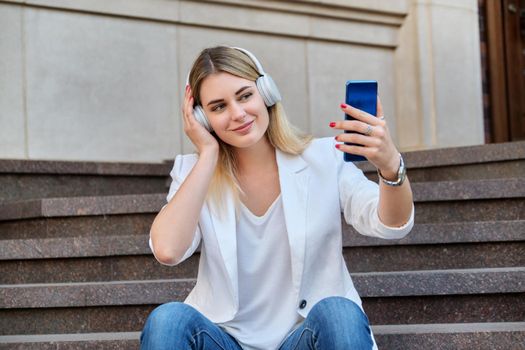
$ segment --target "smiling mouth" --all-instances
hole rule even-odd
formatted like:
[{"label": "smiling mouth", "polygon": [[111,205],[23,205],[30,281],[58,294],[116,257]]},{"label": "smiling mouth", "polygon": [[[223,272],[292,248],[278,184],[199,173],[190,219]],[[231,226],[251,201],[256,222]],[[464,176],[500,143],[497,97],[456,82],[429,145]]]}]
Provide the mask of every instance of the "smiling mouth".
[{"label": "smiling mouth", "polygon": [[244,129],[250,126],[254,121],[253,120],[251,121],[246,123],[237,128],[236,128],[231,131],[239,131]]}]

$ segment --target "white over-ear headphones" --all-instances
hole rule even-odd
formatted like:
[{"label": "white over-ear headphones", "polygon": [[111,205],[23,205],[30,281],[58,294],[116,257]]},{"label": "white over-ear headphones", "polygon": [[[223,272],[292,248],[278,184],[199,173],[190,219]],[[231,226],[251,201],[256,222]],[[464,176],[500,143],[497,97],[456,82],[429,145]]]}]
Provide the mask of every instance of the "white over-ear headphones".
[{"label": "white over-ear headphones", "polygon": [[[254,55],[247,50],[237,47],[231,47],[234,49],[241,51],[249,57],[255,65],[260,75],[256,81],[257,88],[264,101],[266,106],[269,107],[274,105],[281,100],[281,95],[272,77],[265,73],[260,63]],[[209,132],[213,131],[201,105],[195,105],[193,111],[195,119],[205,127]],[[186,81],[186,85],[189,85],[189,72]]]}]

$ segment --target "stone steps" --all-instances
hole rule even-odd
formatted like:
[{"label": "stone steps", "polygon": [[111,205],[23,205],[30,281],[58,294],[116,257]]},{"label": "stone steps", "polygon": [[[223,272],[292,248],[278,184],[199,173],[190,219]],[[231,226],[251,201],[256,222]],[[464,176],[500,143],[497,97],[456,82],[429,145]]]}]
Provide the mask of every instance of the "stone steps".
[{"label": "stone steps", "polygon": [[[95,256],[37,259],[0,260],[0,268],[5,272],[0,277],[0,284],[58,282],[79,282],[121,280],[187,278],[196,278],[199,253],[176,267],[168,267],[158,264],[151,254],[129,255],[115,254],[100,257],[98,251]],[[524,242],[502,243],[491,242],[482,244],[466,244],[411,246],[388,246],[345,248],[343,253],[348,267],[353,272],[378,272],[447,269],[485,268],[494,267],[517,267],[525,265],[525,246]]]},{"label": "stone steps", "polygon": [[[387,325],[373,325],[372,328],[379,347],[385,350],[419,350],[423,349],[430,350],[462,350],[481,349],[504,350],[512,349],[516,350],[525,349],[525,322],[500,322],[496,323],[435,324]],[[0,349],[32,350],[37,349],[62,349],[66,350],[81,349],[139,349],[140,332],[107,332],[101,333],[26,335],[0,336]]]},{"label": "stone steps", "polygon": [[[147,316],[158,304],[175,300],[182,301],[195,283],[199,253],[176,267],[162,266],[155,261],[147,245],[149,228],[156,214],[164,202],[172,163],[156,164],[122,164],[74,162],[0,161],[0,210],[0,349],[138,349],[138,337]],[[525,333],[525,142],[406,153],[404,156],[413,185],[416,208],[416,224],[411,234],[400,240],[383,240],[362,236],[345,224],[343,234],[344,256],[375,332],[380,349],[524,349]],[[360,166],[370,178],[376,178],[375,171],[365,162]]]},{"label": "stone steps", "polygon": [[[417,214],[416,219],[417,223],[513,220],[525,219],[525,178],[506,179],[450,181],[414,184],[414,194]],[[114,216],[134,214],[155,214],[165,202],[165,194],[145,194],[141,195],[98,196],[65,198],[51,198],[15,201],[0,203],[0,227],[3,239],[13,236],[17,238],[24,238],[44,232],[49,236],[51,231],[66,232],[65,222],[78,220],[82,218],[91,217],[89,227],[96,227],[95,217],[102,215],[106,221]],[[103,226],[108,227],[108,222],[104,221]],[[148,221],[145,226],[149,226],[152,221]],[[59,218],[58,222],[51,219]]]},{"label": "stone steps", "polygon": [[[473,180],[523,177],[525,170],[525,141],[504,143],[454,148],[448,148],[402,153],[408,170],[411,182],[430,182],[469,179]],[[368,162],[357,163],[368,177],[377,181],[376,169]]]},{"label": "stone steps", "polygon": [[[344,254],[349,269],[353,272],[418,270],[525,266],[525,221],[511,221],[434,224],[416,224],[412,233],[403,239],[391,241],[362,236],[347,226],[343,234]],[[0,284],[58,282],[79,282],[121,280],[188,278],[196,278],[198,254],[176,267],[166,267],[157,263],[151,254],[148,245],[148,234],[132,235],[87,236],[54,238],[37,238],[0,240],[0,269],[6,272],[0,276]]]},{"label": "stone steps", "polygon": [[[525,309],[525,267],[509,268],[387,272],[353,273],[352,277],[356,287],[363,299],[364,307],[372,324],[437,323],[454,322],[515,322],[523,320]],[[156,305],[174,300],[182,301],[194,285],[196,279],[173,279],[167,280],[121,281],[74,283],[53,283],[0,285],[0,327],[3,335],[48,333],[51,329],[61,333],[78,332],[117,331],[136,331],[140,329],[148,312]],[[43,326],[38,319],[49,319],[48,324]],[[51,327],[47,332],[45,327]]]},{"label": "stone steps", "polygon": [[53,161],[16,160],[0,160],[0,201],[54,197],[61,197],[96,196],[126,194],[160,193],[166,190],[168,175],[172,166],[172,162],[155,164],[141,163],[128,163]]}]

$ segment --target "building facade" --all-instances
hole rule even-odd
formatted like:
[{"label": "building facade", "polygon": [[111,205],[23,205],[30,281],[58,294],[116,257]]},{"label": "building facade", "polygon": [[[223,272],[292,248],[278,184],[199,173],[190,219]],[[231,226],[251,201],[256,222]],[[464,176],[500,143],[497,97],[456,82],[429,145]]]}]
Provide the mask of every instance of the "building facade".
[{"label": "building facade", "polygon": [[300,128],[317,136],[335,135],[327,123],[343,116],[338,107],[344,98],[345,81],[352,79],[373,79],[379,82],[379,92],[392,135],[401,151],[481,144],[485,142],[483,111],[478,4],[476,0],[305,0],[299,1],[241,0],[0,0],[0,158],[155,162],[171,159],[178,153],[191,152],[193,148],[183,131],[180,111],[186,77],[192,61],[203,48],[220,44],[244,47],[255,54],[280,88],[284,106],[291,121]]}]

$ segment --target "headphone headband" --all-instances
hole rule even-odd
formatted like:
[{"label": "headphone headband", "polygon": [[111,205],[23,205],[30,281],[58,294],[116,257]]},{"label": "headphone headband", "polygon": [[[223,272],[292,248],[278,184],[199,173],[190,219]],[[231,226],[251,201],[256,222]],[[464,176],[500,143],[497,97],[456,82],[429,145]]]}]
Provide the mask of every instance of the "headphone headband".
[{"label": "headphone headband", "polygon": [[[264,75],[266,74],[261,64],[256,57],[252,53],[245,49],[238,47],[228,47],[234,49],[235,49],[242,52],[243,53],[248,56],[255,65],[260,75]],[[186,80],[186,84],[184,85],[189,85],[189,81],[190,71],[187,75]]]}]

